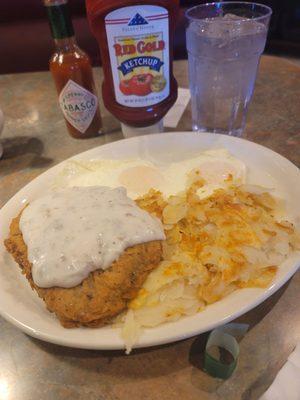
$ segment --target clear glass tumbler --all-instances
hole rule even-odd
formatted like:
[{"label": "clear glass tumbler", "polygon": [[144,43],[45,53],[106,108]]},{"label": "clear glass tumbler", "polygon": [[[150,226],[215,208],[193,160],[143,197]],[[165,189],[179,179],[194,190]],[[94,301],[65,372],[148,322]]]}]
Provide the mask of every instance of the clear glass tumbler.
[{"label": "clear glass tumbler", "polygon": [[206,131],[227,134],[241,137],[245,124],[247,109],[252,96],[260,58],[265,46],[269,23],[272,11],[269,7],[260,4],[241,2],[220,2],[200,5],[187,10],[188,25],[186,33],[188,55],[189,75],[192,109],[192,125],[194,131]]}]

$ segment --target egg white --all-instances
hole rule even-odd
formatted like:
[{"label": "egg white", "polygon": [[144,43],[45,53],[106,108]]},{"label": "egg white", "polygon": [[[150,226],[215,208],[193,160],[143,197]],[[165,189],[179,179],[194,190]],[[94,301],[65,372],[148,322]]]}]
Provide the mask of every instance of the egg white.
[{"label": "egg white", "polygon": [[211,195],[213,191],[224,186],[224,182],[230,177],[232,182],[241,184],[245,183],[246,175],[246,167],[244,163],[236,158],[230,155],[228,151],[224,149],[206,151],[201,153],[197,156],[189,159],[172,163],[166,166],[159,166],[149,161],[140,159],[118,160],[75,161],[69,169],[67,184],[69,186],[86,186],[99,185],[113,187],[124,186],[127,190],[128,196],[134,199],[145,194],[151,189],[159,190],[166,198],[171,195],[175,195],[185,190],[188,184],[189,179],[189,175],[192,171],[197,170],[206,183],[198,192],[201,199]]}]

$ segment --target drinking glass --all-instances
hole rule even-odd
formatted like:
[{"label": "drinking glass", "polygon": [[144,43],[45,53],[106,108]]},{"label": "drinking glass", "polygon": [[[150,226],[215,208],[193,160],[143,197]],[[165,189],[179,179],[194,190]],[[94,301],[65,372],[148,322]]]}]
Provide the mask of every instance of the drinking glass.
[{"label": "drinking glass", "polygon": [[241,136],[245,126],[246,117],[248,106],[252,96],[260,58],[265,46],[269,23],[272,11],[269,7],[257,3],[235,2],[220,2],[200,5],[187,10],[188,25],[186,33],[192,110],[192,127],[194,131],[206,131],[227,134],[235,136]]}]

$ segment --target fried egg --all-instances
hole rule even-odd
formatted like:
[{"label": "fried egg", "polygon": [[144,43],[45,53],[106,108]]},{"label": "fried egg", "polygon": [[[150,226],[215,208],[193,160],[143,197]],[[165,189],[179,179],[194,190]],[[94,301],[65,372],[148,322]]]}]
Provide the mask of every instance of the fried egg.
[{"label": "fried egg", "polygon": [[120,160],[70,161],[64,172],[68,179],[64,179],[68,186],[84,186],[99,185],[113,187],[124,186],[127,190],[128,196],[135,199],[145,194],[151,189],[159,190],[166,199],[171,195],[175,195],[185,190],[188,185],[190,174],[196,171],[205,182],[204,186],[197,192],[201,199],[210,196],[216,189],[224,187],[228,180],[234,183],[245,184],[246,168],[244,163],[238,159],[230,155],[228,151],[223,149],[200,152],[200,154],[192,158],[162,166],[149,161],[140,159]]}]

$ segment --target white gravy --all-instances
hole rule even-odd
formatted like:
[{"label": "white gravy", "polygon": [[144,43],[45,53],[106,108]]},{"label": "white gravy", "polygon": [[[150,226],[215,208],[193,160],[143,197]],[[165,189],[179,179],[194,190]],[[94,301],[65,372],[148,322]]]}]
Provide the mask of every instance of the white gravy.
[{"label": "white gravy", "polygon": [[56,286],[67,288],[77,286],[87,277],[89,273],[98,269],[106,269],[120,256],[125,249],[134,245],[151,241],[165,239],[163,228],[159,220],[137,206],[134,201],[127,197],[125,189],[121,187],[114,189],[98,186],[92,187],[75,187],[52,192],[35,200],[26,207],[21,216],[20,225],[24,241],[28,248],[28,258],[32,265],[32,274],[35,284],[44,288]]}]

